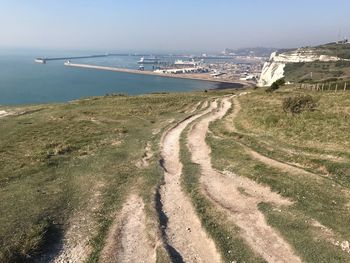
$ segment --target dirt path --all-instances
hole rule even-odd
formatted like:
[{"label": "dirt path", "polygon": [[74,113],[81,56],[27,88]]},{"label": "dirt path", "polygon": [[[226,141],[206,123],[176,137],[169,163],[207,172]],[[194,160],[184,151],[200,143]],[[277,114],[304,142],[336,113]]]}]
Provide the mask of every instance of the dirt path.
[{"label": "dirt path", "polygon": [[238,101],[236,97],[236,95],[235,94],[232,98],[232,99],[235,103],[234,104],[233,110],[231,114],[229,114],[225,120],[225,127],[228,131],[232,132],[236,132],[237,131],[233,121],[237,116],[241,109],[240,103]]},{"label": "dirt path", "polygon": [[189,198],[183,191],[181,187],[181,181],[182,165],[179,158],[180,144],[179,140],[182,132],[191,122],[207,113],[209,113],[217,103],[212,103],[208,109],[183,121],[173,128],[166,132],[162,140],[162,154],[164,171],[164,184],[160,189],[160,199],[163,212],[166,218],[165,241],[167,245],[170,256],[174,262],[221,262],[221,258],[212,240],[207,235],[203,229]]},{"label": "dirt path", "polygon": [[255,159],[268,165],[269,166],[279,169],[281,171],[296,175],[303,175],[315,177],[328,177],[325,175],[319,174],[319,175],[309,172],[301,168],[296,167],[276,160],[263,155],[242,144],[239,144],[244,147],[245,151],[249,154]]},{"label": "dirt path", "polygon": [[[286,172],[297,175],[303,175],[317,177],[321,176],[322,177],[328,177],[325,175],[319,174],[315,174],[307,171],[301,168],[270,158],[261,154],[246,146],[245,145],[238,142],[240,145],[244,147],[245,151],[255,159],[266,164],[270,166],[278,169],[284,172]],[[233,100],[234,105],[234,109],[232,113],[228,116],[229,121],[224,122],[226,123],[225,128],[229,131],[233,132],[237,132],[237,131],[234,125],[234,120],[238,115],[241,109],[241,106],[237,97],[234,97]]]},{"label": "dirt path", "polygon": [[116,219],[110,230],[106,243],[101,255],[101,262],[107,263],[118,262],[129,262],[152,263],[156,262],[156,255],[154,246],[150,242],[147,235],[146,226],[146,216],[144,210],[144,205],[143,201],[139,196],[131,195],[123,207],[121,212],[118,214]]},{"label": "dirt path", "polygon": [[201,104],[201,102],[196,103],[198,104],[193,105],[190,109],[185,112],[187,113],[194,113],[198,108]]},{"label": "dirt path", "polygon": [[225,98],[219,109],[206,117],[193,126],[189,133],[188,140],[188,145],[192,155],[192,161],[200,165],[202,170],[201,183],[205,192],[214,203],[225,210],[233,222],[242,229],[242,236],[250,246],[268,262],[301,262],[288,243],[283,240],[279,233],[267,224],[263,215],[258,209],[259,202],[270,202],[276,205],[288,205],[292,203],[288,200],[284,199],[277,194],[273,192],[267,187],[258,184],[251,180],[236,175],[231,173],[223,174],[216,171],[212,168],[210,155],[211,151],[205,141],[209,123],[215,120],[222,118],[231,107],[230,98]]},{"label": "dirt path", "polygon": [[5,111],[6,110],[0,110],[0,118],[8,116],[13,115],[13,113]]},{"label": "dirt path", "polygon": [[203,109],[207,108],[209,104],[207,100],[203,102],[200,108],[200,109],[204,110]]}]

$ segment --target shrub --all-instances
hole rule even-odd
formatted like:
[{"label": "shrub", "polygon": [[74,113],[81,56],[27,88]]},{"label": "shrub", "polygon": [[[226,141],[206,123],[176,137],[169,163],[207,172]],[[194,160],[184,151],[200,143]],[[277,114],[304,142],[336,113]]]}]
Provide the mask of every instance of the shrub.
[{"label": "shrub", "polygon": [[285,85],[285,79],[283,78],[282,78],[278,79],[278,80],[273,83],[275,83],[279,86],[281,86]]},{"label": "shrub", "polygon": [[268,89],[267,87],[266,92],[272,92],[278,89],[279,89],[279,87],[284,85],[285,83],[285,82],[284,78],[280,78],[282,79],[279,79],[272,83],[272,84]]},{"label": "shrub", "polygon": [[282,103],[283,111],[285,112],[289,112],[293,114],[298,114],[304,111],[313,111],[315,110],[317,106],[317,102],[312,96],[308,95],[297,95],[299,96],[292,97],[288,97],[283,100],[283,105]]}]

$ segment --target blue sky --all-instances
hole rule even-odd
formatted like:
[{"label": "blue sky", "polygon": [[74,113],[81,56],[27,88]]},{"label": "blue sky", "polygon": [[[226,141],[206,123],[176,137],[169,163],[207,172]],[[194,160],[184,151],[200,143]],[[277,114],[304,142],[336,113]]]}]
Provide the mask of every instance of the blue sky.
[{"label": "blue sky", "polygon": [[317,44],[336,40],[339,34],[350,37],[350,24],[349,20],[350,0],[335,0],[331,1],[317,0],[235,0],[174,0],[170,1],[164,0],[60,0],[0,0],[0,47],[26,48],[67,49],[86,49],[128,51],[139,51],[148,50],[171,51],[183,50],[194,51],[210,51],[221,50],[228,46],[232,48],[260,46],[279,47],[293,47]]}]

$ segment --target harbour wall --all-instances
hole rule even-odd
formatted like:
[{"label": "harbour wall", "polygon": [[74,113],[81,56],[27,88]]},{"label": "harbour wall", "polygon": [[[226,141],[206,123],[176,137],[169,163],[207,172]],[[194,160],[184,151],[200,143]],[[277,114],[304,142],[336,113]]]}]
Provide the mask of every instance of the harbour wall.
[{"label": "harbour wall", "polygon": [[187,74],[173,74],[159,73],[151,71],[138,70],[122,68],[102,66],[97,65],[85,64],[81,64],[67,62],[63,65],[70,67],[84,68],[109,71],[126,73],[135,74],[148,75],[168,78],[172,78],[189,79],[205,81],[225,83],[240,84],[245,85],[249,85],[250,83],[242,81],[234,81],[219,79],[214,79],[209,75],[204,73],[194,74],[189,73]]}]

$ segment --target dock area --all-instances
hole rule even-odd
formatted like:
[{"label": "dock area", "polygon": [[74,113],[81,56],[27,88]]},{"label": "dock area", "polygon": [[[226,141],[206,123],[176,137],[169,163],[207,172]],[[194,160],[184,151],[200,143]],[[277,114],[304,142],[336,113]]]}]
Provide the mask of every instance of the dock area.
[{"label": "dock area", "polygon": [[246,85],[250,85],[251,83],[239,80],[235,81],[216,78],[213,78],[210,74],[202,73],[195,73],[177,74],[173,74],[161,73],[150,71],[130,69],[113,67],[95,65],[87,64],[82,64],[67,62],[65,62],[64,65],[70,67],[84,68],[109,71],[127,73],[133,74],[148,75],[169,78],[173,78],[188,79],[205,81],[225,83],[239,84]]}]

